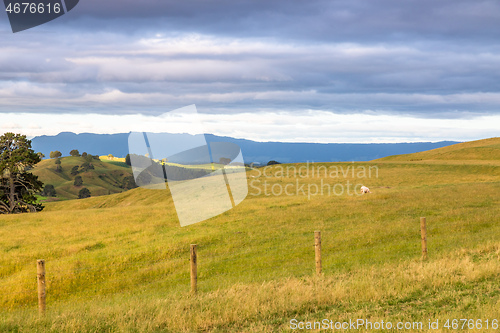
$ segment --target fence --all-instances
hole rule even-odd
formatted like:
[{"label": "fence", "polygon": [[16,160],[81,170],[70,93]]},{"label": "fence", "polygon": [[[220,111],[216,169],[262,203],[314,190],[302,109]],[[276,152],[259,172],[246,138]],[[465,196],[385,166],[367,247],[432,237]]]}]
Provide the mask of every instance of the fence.
[{"label": "fence", "polygon": [[[38,307],[40,315],[46,314],[46,297],[47,293],[46,286],[46,271],[45,260],[37,260],[37,282],[38,288],[37,292],[38,296]],[[198,261],[197,244],[190,244],[190,271],[191,293],[196,294],[198,291]],[[314,234],[315,270],[317,275],[322,275],[322,262],[321,239],[321,231],[315,231]],[[424,261],[428,259],[427,246],[427,228],[425,216],[420,218],[421,242],[422,260]],[[209,255],[201,259],[210,259]],[[151,266],[152,262],[148,262],[149,266]]]}]

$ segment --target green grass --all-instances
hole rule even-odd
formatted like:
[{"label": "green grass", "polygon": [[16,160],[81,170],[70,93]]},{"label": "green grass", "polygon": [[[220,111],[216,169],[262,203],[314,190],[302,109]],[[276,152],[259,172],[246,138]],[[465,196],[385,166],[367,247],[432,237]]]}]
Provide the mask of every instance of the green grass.
[{"label": "green grass", "polygon": [[448,160],[453,161],[483,161],[481,162],[488,161],[500,162],[500,138],[496,137],[496,138],[466,142],[436,149],[413,154],[396,155],[383,158],[376,161],[428,161],[435,160],[444,161]]},{"label": "green grass", "polygon": [[[442,163],[414,163],[410,161],[347,163],[325,163],[305,165],[280,165],[248,172],[250,192],[246,200],[232,210],[206,221],[182,228],[177,221],[174,204],[168,191],[137,189],[103,197],[47,203],[44,212],[0,217],[0,288],[7,292],[0,294],[0,331],[21,332],[287,332],[291,318],[309,322],[326,318],[336,321],[363,318],[396,322],[402,320],[423,321],[451,318],[496,319],[500,300],[497,278],[500,273],[500,195],[500,166],[468,160],[453,164],[444,159]],[[48,314],[41,319],[37,314],[35,261],[41,258],[46,259]],[[341,195],[313,194],[316,187],[342,185],[347,190],[348,180],[350,193],[361,183],[370,187],[372,194],[360,196],[346,193]],[[189,244],[198,243],[198,295],[189,294]],[[314,276],[314,230],[322,230],[323,276]],[[429,261],[421,263],[419,216],[427,216],[428,228]],[[297,193],[297,180],[304,190],[297,195],[269,195],[264,190],[289,185],[290,192]],[[356,171],[374,165],[378,167],[378,177],[362,178]],[[335,168],[345,172],[335,177]]]},{"label": "green grass", "polygon": [[81,166],[86,160],[82,157],[63,157],[61,161],[62,172],[55,172],[56,167],[54,159],[43,160],[34,168],[33,173],[45,184],[53,184],[57,193],[57,198],[61,200],[76,199],[81,188],[86,187],[90,190],[93,196],[99,196],[122,192],[125,190],[120,187],[123,182],[123,178],[132,175],[131,168],[121,161],[95,160],[91,161],[95,169],[78,174],[83,178],[83,186],[74,186],[74,180],[77,175],[71,175],[71,169],[75,166]]}]

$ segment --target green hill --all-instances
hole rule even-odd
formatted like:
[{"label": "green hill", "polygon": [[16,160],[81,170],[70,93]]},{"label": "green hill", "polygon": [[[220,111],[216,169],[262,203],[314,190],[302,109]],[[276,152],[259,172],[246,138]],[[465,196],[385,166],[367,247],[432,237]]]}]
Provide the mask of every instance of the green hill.
[{"label": "green hill", "polygon": [[[439,319],[441,332],[447,319],[473,318],[490,321],[497,319],[500,296],[498,289],[500,242],[500,165],[493,165],[487,160],[457,160],[456,164],[404,161],[349,163],[285,164],[248,171],[249,196],[233,209],[206,221],[185,227],[179,226],[173,201],[168,191],[136,189],[107,196],[47,203],[44,211],[34,214],[1,215],[0,221],[0,289],[6,291],[0,295],[0,332],[290,332],[290,320],[307,321],[365,319],[395,323],[405,321],[426,323]],[[47,262],[47,316],[38,317],[35,261],[42,258]],[[190,295],[189,244],[198,244],[198,294]],[[314,230],[322,231],[322,276],[315,276]],[[427,216],[429,260],[421,262],[420,216]],[[372,194],[354,195],[354,189],[361,184],[369,186]],[[430,331],[424,327],[404,330],[410,332]],[[360,171],[373,167],[371,176]],[[46,167],[54,168],[53,160]]]},{"label": "green hill", "polygon": [[489,138],[491,139],[486,139],[461,143],[445,147],[417,153],[411,154],[395,155],[375,160],[376,161],[457,161],[500,161],[500,138]]},{"label": "green hill", "polygon": [[[50,159],[42,160],[32,171],[45,185],[50,184],[55,187],[57,194],[57,199],[76,199],[80,190],[85,187],[91,191],[92,196],[99,196],[122,192],[128,189],[124,185],[126,178],[132,176],[132,169],[122,162],[118,161],[95,160],[97,159],[88,160],[83,157],[65,157],[60,158],[62,171],[58,172],[54,159]],[[83,186],[75,186],[74,181],[77,176],[81,176],[83,181]],[[82,167],[85,163],[89,163],[92,167],[88,168]],[[73,168],[78,167],[78,173],[72,173]]]}]

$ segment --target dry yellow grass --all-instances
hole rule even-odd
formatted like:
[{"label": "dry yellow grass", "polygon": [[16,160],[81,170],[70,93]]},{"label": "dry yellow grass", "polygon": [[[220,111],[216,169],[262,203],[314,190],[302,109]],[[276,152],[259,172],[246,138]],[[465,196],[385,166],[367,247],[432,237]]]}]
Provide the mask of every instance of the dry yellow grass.
[{"label": "dry yellow grass", "polygon": [[[183,228],[179,226],[169,192],[139,189],[104,197],[47,204],[46,210],[39,214],[0,216],[0,290],[9,291],[0,295],[0,331],[47,332],[290,332],[290,320],[317,321],[326,318],[337,321],[361,318],[388,321],[422,321],[451,318],[498,319],[500,257],[500,166],[466,162],[456,165],[407,163],[398,161],[379,163],[328,163],[290,168],[290,174],[283,174],[282,166],[248,172],[248,180],[254,186],[246,200],[234,209],[207,221]],[[361,182],[372,189],[372,195],[334,195],[305,193],[297,195],[266,195],[265,186],[279,188],[291,183],[296,190],[297,180],[308,189],[310,185],[356,183]],[[48,311],[46,318],[39,318],[36,309],[35,261],[40,258],[47,259]],[[321,166],[327,169],[375,165],[379,168],[378,177],[360,178],[348,172],[337,178],[311,172]],[[199,293],[195,296],[189,294],[189,246],[192,242],[199,245]],[[314,276],[313,230],[322,230],[323,277]],[[427,216],[428,226],[429,260],[423,264],[420,260],[419,216]]]}]

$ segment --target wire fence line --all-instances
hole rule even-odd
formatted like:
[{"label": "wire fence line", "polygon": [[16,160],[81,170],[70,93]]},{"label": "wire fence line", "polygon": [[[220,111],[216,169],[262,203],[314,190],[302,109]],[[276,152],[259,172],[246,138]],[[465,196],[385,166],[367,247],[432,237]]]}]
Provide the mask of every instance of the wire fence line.
[{"label": "wire fence line", "polygon": [[[176,277],[177,283],[189,285],[189,247],[186,245],[186,251],[177,253],[178,257],[143,259],[138,260],[133,257],[115,257],[97,256],[90,251],[86,253],[81,253],[71,259],[63,258],[59,260],[54,259],[46,261],[44,291],[49,298],[55,299],[83,292],[113,292],[122,287],[132,287],[142,280],[148,280],[154,283],[159,283]],[[236,282],[242,275],[259,275],[264,270],[271,270],[284,274],[302,272],[309,275],[313,270],[313,262],[297,257],[308,252],[314,254],[314,243],[301,241],[281,245],[281,237],[270,237],[260,241],[267,245],[263,250],[250,246],[246,249],[239,248],[222,250],[201,244],[198,250],[198,274],[202,280],[216,279],[220,277],[231,277]],[[2,268],[10,268],[0,274],[0,284],[4,278],[19,278],[18,290],[9,290],[3,294],[4,300],[0,299],[0,307],[15,308],[36,304],[37,290],[37,276],[34,264],[32,269],[28,269],[26,264],[18,263],[14,266],[0,265],[0,273]],[[123,275],[132,270],[136,275]]]},{"label": "wire fence line", "polygon": [[[36,305],[37,292],[40,312],[45,313],[45,295],[53,299],[61,299],[85,293],[97,292],[103,294],[132,289],[139,283],[146,281],[151,283],[188,286],[191,278],[191,292],[197,292],[198,278],[202,284],[210,280],[216,284],[224,284],[224,279],[230,283],[234,283],[248,279],[267,277],[267,278],[293,276],[302,276],[322,273],[321,232],[309,233],[308,241],[297,241],[283,245],[281,237],[272,237],[265,239],[266,248],[257,250],[254,246],[244,250],[240,248],[222,250],[209,245],[205,247],[201,243],[195,253],[194,274],[193,278],[193,253],[186,244],[185,251],[176,253],[177,257],[171,257],[135,260],[134,257],[113,257],[97,256],[90,251],[70,260],[69,259],[43,261],[43,276],[33,268],[28,275],[25,265],[17,264],[16,267],[25,269],[13,270],[20,280],[19,289],[5,292],[0,300],[0,307],[15,308]],[[427,257],[426,223],[424,218],[421,223],[422,257],[425,261]],[[133,270],[135,274],[126,274]],[[8,266],[0,265],[0,269]],[[188,268],[191,262],[191,272]],[[39,282],[43,277],[43,283]]]}]

